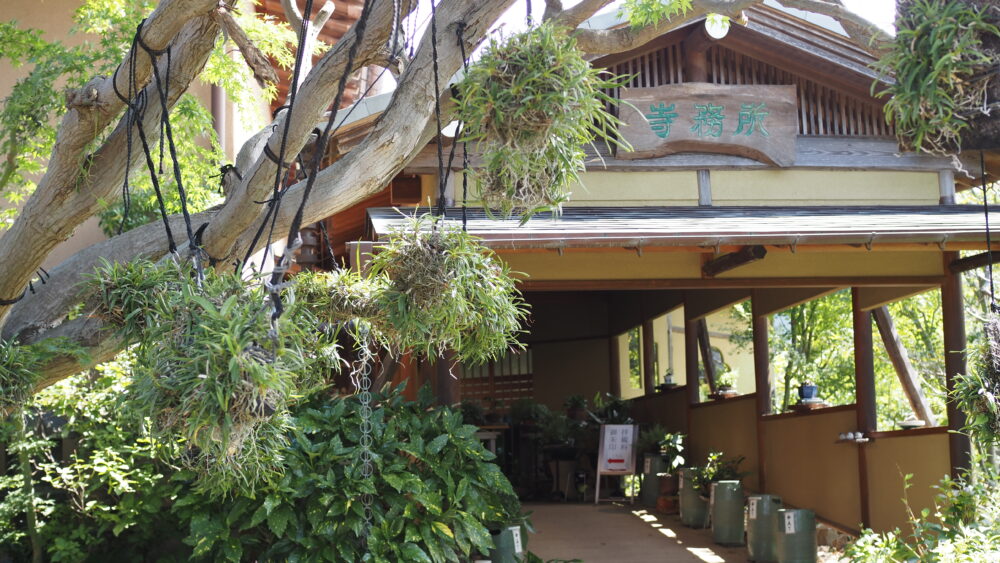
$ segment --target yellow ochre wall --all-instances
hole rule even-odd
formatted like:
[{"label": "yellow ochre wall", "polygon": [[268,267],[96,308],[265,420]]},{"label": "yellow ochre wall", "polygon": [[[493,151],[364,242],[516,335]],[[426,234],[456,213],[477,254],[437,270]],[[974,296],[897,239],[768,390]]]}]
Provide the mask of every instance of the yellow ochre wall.
[{"label": "yellow ochre wall", "polygon": [[650,424],[660,424],[669,432],[687,432],[687,414],[688,408],[685,387],[681,386],[664,392],[632,399],[631,413],[636,422]]},{"label": "yellow ochre wall", "polygon": [[713,204],[722,206],[731,205],[896,205],[937,205],[940,197],[937,172],[857,171],[783,170],[745,170],[741,171],[711,171],[711,184]]},{"label": "yellow ochre wall", "polygon": [[581,174],[581,183],[570,186],[571,196],[567,206],[696,206],[698,202],[697,176],[695,171],[672,172],[608,172],[596,171]]},{"label": "yellow ochre wall", "polygon": [[764,435],[764,452],[767,492],[781,496],[785,504],[814,510],[819,517],[849,529],[857,530],[861,521],[858,446],[848,443],[836,443],[838,434],[856,429],[856,412],[853,405],[847,408],[836,407],[799,416],[780,415],[765,418],[762,424]]},{"label": "yellow ochre wall", "polygon": [[923,508],[933,508],[935,491],[932,487],[939,483],[940,479],[950,472],[948,453],[948,436],[946,428],[940,428],[940,432],[915,434],[900,432],[878,437],[866,447],[866,456],[870,495],[870,511],[871,527],[878,531],[887,531],[898,527],[903,531],[909,527],[906,509],[901,499],[904,495],[903,476],[912,473],[911,486],[905,493],[911,508],[918,515]]},{"label": "yellow ochre wall", "polygon": [[689,450],[687,460],[699,466],[705,462],[709,453],[713,451],[722,451],[725,458],[746,457],[739,469],[751,472],[743,481],[745,487],[749,490],[758,491],[759,487],[755,394],[750,394],[732,399],[713,401],[692,406],[690,410]]}]

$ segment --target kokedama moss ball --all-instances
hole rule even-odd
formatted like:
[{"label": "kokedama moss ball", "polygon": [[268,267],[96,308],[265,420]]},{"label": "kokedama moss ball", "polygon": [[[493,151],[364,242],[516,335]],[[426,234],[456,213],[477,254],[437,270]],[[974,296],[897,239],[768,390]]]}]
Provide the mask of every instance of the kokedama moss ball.
[{"label": "kokedama moss ball", "polygon": [[501,41],[495,40],[488,46],[481,58],[472,64],[459,84],[459,117],[463,124],[463,140],[475,142],[483,155],[484,165],[477,177],[481,198],[485,205],[507,216],[519,212],[527,216],[543,208],[556,209],[568,197],[567,188],[584,166],[583,146],[597,139],[620,145],[614,130],[620,122],[606,111],[607,104],[617,103],[606,91],[621,85],[621,79],[604,77],[586,61],[567,30],[546,23]]},{"label": "kokedama moss ball", "polygon": [[[332,332],[318,330],[319,322],[303,307],[291,303],[273,331],[263,289],[257,284],[248,284],[237,275],[209,272],[201,286],[196,285],[189,266],[138,263],[106,268],[97,275],[98,286],[105,289],[100,315],[118,319],[122,335],[137,343],[131,396],[137,410],[148,419],[152,436],[169,445],[175,444],[179,463],[197,471],[204,486],[224,492],[253,485],[281,468],[279,452],[284,448],[287,411],[290,402],[323,384],[324,374],[337,367],[339,359]],[[147,280],[133,288],[120,280],[138,280],[140,272],[167,285],[167,290],[151,291]]]},{"label": "kokedama moss ball", "polygon": [[526,314],[526,308],[507,267],[475,238],[457,227],[446,226],[440,219],[427,215],[407,219],[402,227],[391,232],[385,243],[379,243],[365,275],[349,272],[299,274],[296,278],[296,290],[312,296],[325,286],[327,297],[307,298],[317,306],[315,315],[329,321],[343,321],[357,318],[367,322],[379,343],[395,353],[414,352],[430,356],[452,349],[460,362],[484,362],[501,354],[508,348],[520,346],[516,339]]}]

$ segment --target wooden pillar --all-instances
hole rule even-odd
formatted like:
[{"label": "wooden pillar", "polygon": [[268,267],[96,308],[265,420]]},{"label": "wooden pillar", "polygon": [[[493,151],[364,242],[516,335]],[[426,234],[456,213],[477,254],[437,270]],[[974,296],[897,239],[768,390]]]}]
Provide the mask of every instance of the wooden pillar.
[{"label": "wooden pillar", "polygon": [[758,460],[758,478],[760,491],[766,491],[766,463],[765,426],[762,422],[762,417],[771,413],[771,391],[769,345],[769,328],[768,315],[759,313],[759,302],[755,294],[751,300],[752,316],[751,326],[752,330],[754,365],[756,413],[755,419],[756,425]]},{"label": "wooden pillar", "polygon": [[956,477],[971,467],[971,444],[968,436],[959,432],[966,424],[965,414],[951,398],[955,377],[966,372],[966,350],[967,346],[963,303],[961,274],[953,273],[947,269],[947,265],[959,257],[957,252],[945,252],[943,254],[946,276],[941,288],[945,363],[946,386],[949,397],[946,402],[949,432],[949,447],[952,475]]},{"label": "wooden pillar", "polygon": [[872,323],[872,317],[870,311],[861,309],[858,288],[852,288],[852,305],[854,340],[857,417],[858,432],[869,433],[876,430],[876,412]]},{"label": "wooden pillar", "polygon": [[657,376],[655,372],[655,367],[656,363],[655,352],[654,326],[652,320],[645,320],[642,325],[642,348],[643,370],[643,385],[645,394],[650,395],[655,392],[655,388]]},{"label": "wooden pillar", "polygon": [[459,367],[455,365],[453,353],[449,351],[439,357],[435,363],[435,384],[437,403],[440,405],[453,405],[461,402],[460,383],[458,379],[459,371]]},{"label": "wooden pillar", "polygon": [[685,307],[685,358],[686,380],[687,399],[689,404],[696,404],[700,402],[699,383],[699,366],[698,331],[699,325],[698,320],[689,318],[687,311],[689,307]]},{"label": "wooden pillar", "polygon": [[[855,287],[852,290],[852,308],[854,344],[857,430],[865,434],[875,431],[877,427],[875,393],[873,340],[872,329],[872,317],[870,312],[861,308],[859,288]],[[870,491],[868,479],[866,444],[858,443],[859,489],[861,516],[861,524],[865,527],[871,526],[870,507]]]},{"label": "wooden pillar", "polygon": [[609,392],[616,397],[621,397],[621,380],[620,357],[618,342],[616,336],[608,336],[609,356]]}]

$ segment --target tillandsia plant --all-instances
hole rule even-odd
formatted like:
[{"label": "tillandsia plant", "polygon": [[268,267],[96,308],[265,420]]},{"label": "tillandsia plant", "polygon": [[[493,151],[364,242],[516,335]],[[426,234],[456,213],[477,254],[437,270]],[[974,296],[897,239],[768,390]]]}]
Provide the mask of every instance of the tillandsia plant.
[{"label": "tillandsia plant", "polygon": [[200,285],[195,282],[191,266],[142,262],[103,267],[93,278],[103,300],[98,314],[117,324],[126,340],[137,343],[131,395],[140,414],[149,418],[152,437],[167,444],[177,444],[177,461],[199,473],[201,486],[224,493],[234,489],[248,489],[280,470],[280,451],[284,447],[288,405],[323,384],[323,376],[340,365],[334,330],[321,330],[317,319],[304,307],[292,303],[273,328],[263,288],[245,282],[234,274],[217,274],[210,270]]},{"label": "tillandsia plant", "polygon": [[[982,36],[987,35],[1000,35],[1000,29],[988,20],[996,20],[997,15],[954,0],[913,0],[896,22],[897,32],[888,52],[875,66],[884,76],[892,76],[895,81],[876,95],[889,97],[884,109],[888,121],[895,125],[898,139],[904,148],[934,153],[952,153],[960,150],[962,132],[967,128],[970,117],[988,112],[987,91],[990,81],[998,79],[995,71],[1000,53],[990,52],[983,47]],[[879,88],[881,83],[875,83],[873,90]]]},{"label": "tillandsia plant", "polygon": [[410,351],[429,356],[435,356],[448,350],[454,351],[457,360],[473,364],[485,362],[509,350],[523,347],[517,340],[528,311],[507,266],[473,236],[456,227],[447,226],[437,217],[423,215],[406,218],[402,226],[392,231],[385,243],[379,244],[365,274],[345,272],[299,274],[295,291],[313,307],[317,316],[329,322],[360,319],[370,324],[372,335],[379,343],[395,353]]},{"label": "tillandsia plant", "polygon": [[11,340],[0,339],[0,413],[20,408],[31,398],[38,375],[38,370],[48,361],[58,356],[71,356],[81,359],[87,358],[85,349],[67,338],[50,338],[28,345],[21,345]]},{"label": "tillandsia plant", "polygon": [[597,139],[627,148],[615,135],[619,120],[607,111],[608,106],[618,102],[606,92],[621,85],[623,78],[606,76],[587,62],[568,31],[547,22],[528,30],[491,43],[478,61],[472,63],[459,85],[458,114],[463,124],[463,140],[477,143],[483,155],[483,169],[477,172],[477,183],[484,206],[508,218],[517,211],[525,221],[535,212],[546,209],[558,210],[558,206],[568,198],[567,186],[576,179],[584,164],[583,146]]},{"label": "tillandsia plant", "polygon": [[970,433],[982,444],[994,444],[1000,441],[1000,315],[992,311],[987,317],[984,328],[984,337],[975,356],[974,366],[964,374],[958,374],[952,394],[960,409],[967,414],[967,423],[964,430]]}]

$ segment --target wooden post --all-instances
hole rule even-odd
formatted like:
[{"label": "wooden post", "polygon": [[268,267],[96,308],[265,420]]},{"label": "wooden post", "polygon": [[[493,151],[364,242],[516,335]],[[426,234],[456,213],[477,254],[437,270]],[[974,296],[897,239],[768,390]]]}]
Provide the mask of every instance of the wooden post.
[{"label": "wooden post", "polygon": [[707,49],[715,42],[707,33],[702,25],[696,25],[683,42],[684,68],[684,82],[708,82],[708,66]]},{"label": "wooden post", "polygon": [[717,391],[715,367],[707,324],[706,318],[699,318],[697,322],[698,326],[698,341],[701,354],[702,364],[704,369],[707,382],[711,393],[716,393]]},{"label": "wooden post", "polygon": [[887,307],[881,306],[872,311],[887,353],[893,365],[908,400],[915,415],[926,422],[927,426],[935,426],[935,418],[930,409],[922,390],[919,378],[910,361],[906,349],[899,336]]},{"label": "wooden post", "polygon": [[[852,309],[854,342],[857,430],[867,435],[877,429],[874,372],[874,361],[871,312],[861,309],[859,289],[855,286],[852,290]],[[866,447],[863,443],[858,445],[859,480],[861,516],[862,526],[870,527],[870,496],[867,467]]]},{"label": "wooden post", "polygon": [[643,380],[644,394],[649,395],[654,394],[657,376],[655,372],[656,359],[654,349],[655,340],[654,337],[654,328],[652,320],[644,320],[642,327],[642,347],[643,369]]},{"label": "wooden post", "polygon": [[453,358],[454,354],[449,351],[437,358],[435,365],[435,383],[437,404],[442,405],[455,405],[461,401],[460,382],[457,377],[459,368],[455,365]]},{"label": "wooden post", "polygon": [[620,358],[619,348],[616,336],[608,336],[609,356],[609,392],[616,397],[621,397],[621,381]]},{"label": "wooden post", "polygon": [[[946,401],[949,432],[949,449],[952,473],[955,478],[971,467],[971,444],[968,436],[960,432],[966,422],[965,414],[950,397],[953,390],[955,377],[966,372],[966,335],[963,303],[961,274],[951,272],[946,269],[946,275],[941,288],[945,362],[946,387],[949,397]],[[958,258],[958,252],[945,252],[943,255],[945,267]]]},{"label": "wooden post", "polygon": [[768,315],[760,313],[759,301],[755,292],[751,299],[752,319],[751,324],[752,328],[755,386],[757,444],[758,454],[758,479],[760,491],[766,491],[766,465],[765,426],[762,422],[762,417],[771,413],[771,391],[769,345],[769,330]]},{"label": "wooden post", "polygon": [[688,404],[696,404],[700,402],[700,381],[699,372],[698,321],[689,318],[689,308],[685,305],[685,359],[686,385]]},{"label": "wooden post", "polygon": [[1000,251],[985,252],[956,259],[948,264],[948,268],[951,273],[961,273],[1000,262]]}]

